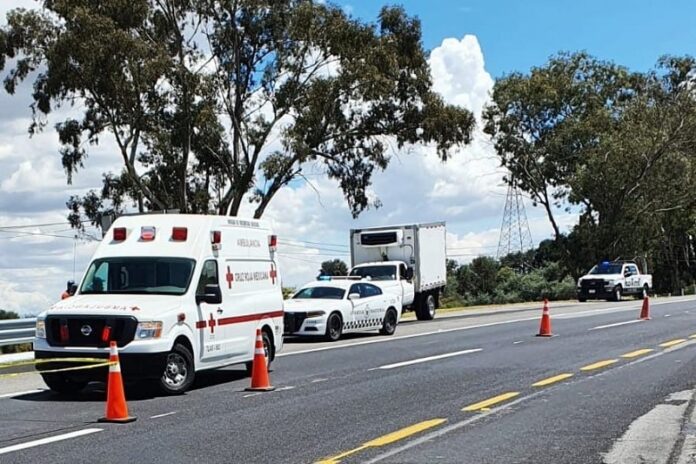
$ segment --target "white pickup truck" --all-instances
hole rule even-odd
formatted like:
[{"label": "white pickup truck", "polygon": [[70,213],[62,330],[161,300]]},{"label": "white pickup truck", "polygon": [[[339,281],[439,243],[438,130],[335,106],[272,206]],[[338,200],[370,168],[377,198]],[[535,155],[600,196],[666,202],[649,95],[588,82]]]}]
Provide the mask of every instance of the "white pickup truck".
[{"label": "white pickup truck", "polygon": [[580,302],[584,302],[589,299],[604,299],[616,301],[620,301],[623,295],[632,295],[638,298],[644,298],[652,288],[652,275],[641,273],[636,263],[631,261],[605,261],[595,266],[584,276],[579,279],[577,285],[577,297]]},{"label": "white pickup truck", "polygon": [[439,305],[439,296],[446,283],[446,231],[444,221],[439,223],[403,225],[351,230],[351,257],[353,266],[349,272],[349,277],[366,278],[386,292],[394,293],[400,298],[402,307],[414,309],[419,320],[430,320],[434,318],[436,310]]}]

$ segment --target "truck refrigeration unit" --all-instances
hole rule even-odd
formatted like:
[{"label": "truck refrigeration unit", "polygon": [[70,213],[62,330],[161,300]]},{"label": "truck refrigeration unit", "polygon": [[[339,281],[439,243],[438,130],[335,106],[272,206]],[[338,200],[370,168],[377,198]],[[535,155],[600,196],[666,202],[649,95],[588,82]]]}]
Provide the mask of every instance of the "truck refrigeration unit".
[{"label": "truck refrigeration unit", "polygon": [[446,228],[444,222],[425,224],[416,224],[355,229],[350,232],[352,267],[348,275],[355,277],[366,278],[386,292],[396,293],[401,299],[402,308],[414,309],[419,320],[432,320],[439,305],[440,295],[446,284]]}]

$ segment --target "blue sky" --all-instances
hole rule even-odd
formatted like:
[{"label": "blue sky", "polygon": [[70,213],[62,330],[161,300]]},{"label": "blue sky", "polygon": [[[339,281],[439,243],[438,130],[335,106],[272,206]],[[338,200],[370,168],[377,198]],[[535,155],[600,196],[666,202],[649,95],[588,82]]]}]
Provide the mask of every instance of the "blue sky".
[{"label": "blue sky", "polygon": [[[543,64],[549,56],[561,50],[567,51],[586,50],[596,56],[625,65],[634,70],[648,70],[662,54],[696,54],[696,0],[582,0],[578,1],[556,0],[403,0],[392,4],[402,4],[410,15],[416,15],[421,19],[425,48],[431,49],[439,45],[443,38],[473,34],[477,36],[485,57],[487,70],[496,78],[512,71],[526,71],[533,66]],[[354,14],[366,19],[374,20],[384,2],[371,0],[350,0],[347,4]]]}]

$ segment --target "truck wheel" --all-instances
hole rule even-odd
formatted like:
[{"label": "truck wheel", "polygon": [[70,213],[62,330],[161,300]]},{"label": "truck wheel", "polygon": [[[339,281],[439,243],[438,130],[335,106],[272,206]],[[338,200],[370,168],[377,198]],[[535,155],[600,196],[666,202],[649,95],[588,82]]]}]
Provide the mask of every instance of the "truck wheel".
[{"label": "truck wheel", "polygon": [[622,297],[622,289],[621,285],[618,285],[614,288],[613,293],[612,300],[617,302],[621,301]]},{"label": "truck wheel", "polygon": [[647,285],[644,285],[642,289],[635,295],[635,298],[641,300],[647,297],[648,295],[649,289]]},{"label": "truck wheel", "polygon": [[43,380],[50,390],[57,393],[64,394],[74,394],[79,392],[84,389],[88,382],[80,381],[75,381],[62,374],[42,374]]},{"label": "truck wheel", "polygon": [[432,293],[428,293],[428,294],[421,296],[419,304],[416,311],[416,315],[418,320],[430,320],[434,319],[436,310],[436,301],[434,296]]},{"label": "truck wheel", "polygon": [[325,336],[326,340],[332,342],[336,341],[341,338],[342,332],[343,322],[340,315],[337,313],[332,313],[327,320],[327,324]]},{"label": "truck wheel", "polygon": [[389,308],[386,313],[383,321],[383,325],[380,330],[380,334],[389,336],[394,334],[396,329],[397,323],[397,311],[393,308]]},{"label": "truck wheel", "polygon": [[[273,352],[271,337],[266,330],[262,330],[262,337],[266,361],[267,368],[270,372],[270,366],[274,359]],[[253,361],[245,363],[247,375],[251,376],[253,368]]]},{"label": "truck wheel", "polygon": [[192,385],[195,375],[193,357],[190,351],[184,344],[177,343],[167,355],[165,369],[163,374],[158,381],[158,385],[161,391],[168,395],[176,395],[183,394]]}]

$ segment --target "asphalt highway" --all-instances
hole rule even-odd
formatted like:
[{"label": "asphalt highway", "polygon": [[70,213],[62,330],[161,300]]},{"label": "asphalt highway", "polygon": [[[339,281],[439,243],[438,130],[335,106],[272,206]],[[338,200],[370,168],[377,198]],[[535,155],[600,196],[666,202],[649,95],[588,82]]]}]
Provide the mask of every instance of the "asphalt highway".
[{"label": "asphalt highway", "polygon": [[440,318],[429,323],[403,322],[393,337],[360,334],[334,344],[290,339],[274,364],[270,379],[277,389],[269,393],[250,393],[243,390],[250,383],[239,366],[199,375],[196,388],[181,397],[160,397],[139,389],[127,389],[129,410],[139,420],[123,425],[96,423],[104,408],[104,385],[94,384],[77,397],[62,397],[43,390],[35,373],[0,382],[0,463],[79,462],[253,463],[370,462],[409,463],[600,463],[633,422],[674,393],[694,388],[696,374],[696,300],[688,297],[653,300],[650,321],[638,321],[640,302],[573,304],[551,309],[553,337],[538,337],[540,309],[493,311]]}]

